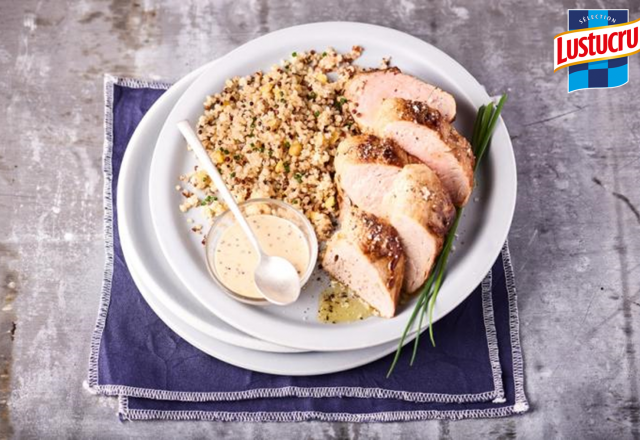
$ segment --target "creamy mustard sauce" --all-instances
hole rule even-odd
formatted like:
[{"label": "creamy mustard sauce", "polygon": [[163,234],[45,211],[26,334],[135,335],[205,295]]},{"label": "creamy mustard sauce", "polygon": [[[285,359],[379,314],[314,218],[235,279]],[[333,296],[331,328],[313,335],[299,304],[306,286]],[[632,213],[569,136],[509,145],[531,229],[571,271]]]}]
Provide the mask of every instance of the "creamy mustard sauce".
[{"label": "creamy mustard sauce", "polygon": [[352,322],[366,319],[374,314],[374,310],[359,298],[353,291],[343,284],[335,280],[331,280],[331,286],[323,291],[321,295],[318,311],[318,321],[332,324]]},{"label": "creamy mustard sauce", "polygon": [[[221,282],[229,289],[236,293],[249,298],[263,298],[254,283],[254,274],[258,261],[257,255],[238,223],[235,223],[224,232],[217,244],[215,251],[214,262],[216,271]],[[283,257],[293,264],[300,276],[306,271],[310,258],[308,245],[301,231],[290,221],[271,215],[254,215],[247,219],[264,251],[268,255]]]}]

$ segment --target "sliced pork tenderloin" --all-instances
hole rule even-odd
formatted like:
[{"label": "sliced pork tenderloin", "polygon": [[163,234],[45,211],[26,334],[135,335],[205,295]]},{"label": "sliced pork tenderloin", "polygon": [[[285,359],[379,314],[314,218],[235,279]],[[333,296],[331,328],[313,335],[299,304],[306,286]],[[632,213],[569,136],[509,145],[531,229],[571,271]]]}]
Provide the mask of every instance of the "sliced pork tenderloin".
[{"label": "sliced pork tenderloin", "polygon": [[456,206],[464,206],[470,197],[474,184],[473,170],[475,162],[475,158],[470,144],[463,136],[459,134],[451,124],[444,119],[438,111],[421,102],[392,98],[384,101],[381,106],[374,125],[374,131],[378,136],[392,139],[409,154],[414,156],[427,165],[436,173]]},{"label": "sliced pork tenderloin", "polygon": [[341,227],[328,241],[322,264],[324,269],[335,278],[352,289],[360,297],[379,312],[380,316],[390,318],[394,316],[403,282],[405,266],[405,258],[401,242],[397,232],[390,224],[374,215],[352,206],[342,211]]},{"label": "sliced pork tenderloin", "polygon": [[346,84],[344,95],[350,103],[352,113],[355,120],[364,131],[370,132],[381,104],[386,98],[399,98],[416,101],[421,101],[438,110],[447,121],[454,121],[456,113],[456,102],[452,95],[436,87],[410,75],[403,73],[396,67],[386,69],[369,71],[357,74]]}]

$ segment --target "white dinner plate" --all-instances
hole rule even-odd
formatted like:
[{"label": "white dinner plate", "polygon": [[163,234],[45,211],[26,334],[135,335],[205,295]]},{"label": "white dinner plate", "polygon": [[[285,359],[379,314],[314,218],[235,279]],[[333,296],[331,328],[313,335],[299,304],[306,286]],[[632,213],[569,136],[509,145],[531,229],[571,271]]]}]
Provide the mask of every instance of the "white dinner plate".
[{"label": "white dinner plate", "polygon": [[[174,189],[179,175],[193,169],[196,160],[186,151],[185,144],[175,125],[179,120],[188,119],[194,126],[202,113],[205,96],[221,91],[226,78],[246,75],[271,66],[290,56],[293,51],[322,50],[330,46],[345,53],[357,43],[366,49],[357,64],[372,67],[378,66],[381,59],[390,56],[393,64],[406,72],[436,85],[453,94],[459,107],[455,126],[466,136],[470,137],[477,108],[491,99],[482,86],[457,62],[430,44],[401,32],[377,26],[355,23],[333,22],[311,24],[280,30],[247,43],[225,56],[222,62],[205,70],[180,98],[164,124],[154,152],[150,177],[152,217],[160,246],[173,270],[194,296],[219,317],[244,332],[275,343],[308,350],[329,351],[361,349],[392,341],[400,336],[412,312],[414,301],[402,307],[394,319],[373,318],[349,324],[327,325],[314,320],[321,285],[310,286],[295,305],[285,307],[269,306],[265,307],[251,306],[237,302],[219,290],[207,271],[203,247],[199,237],[189,234],[185,216],[177,209],[182,196]],[[456,250],[451,257],[447,274],[434,310],[434,321],[442,318],[464,300],[482,280],[499,254],[508,232],[514,211],[516,195],[516,167],[510,139],[504,122],[499,120],[489,153],[485,157],[472,200],[465,209],[456,244]]]},{"label": "white dinner plate", "polygon": [[204,307],[187,289],[173,273],[158,245],[152,224],[148,197],[149,169],[154,146],[162,125],[173,106],[185,90],[206,67],[206,65],[182,79],[161,96],[144,117],[131,138],[122,162],[118,184],[118,209],[119,231],[125,257],[129,269],[137,272],[137,278],[144,281],[138,286],[147,302],[162,303],[165,308],[171,310],[173,315],[178,316],[192,327],[200,334],[206,335],[206,340],[215,338],[226,343],[255,350],[286,353],[299,352],[300,350],[270,343],[248,335],[225,323]]}]

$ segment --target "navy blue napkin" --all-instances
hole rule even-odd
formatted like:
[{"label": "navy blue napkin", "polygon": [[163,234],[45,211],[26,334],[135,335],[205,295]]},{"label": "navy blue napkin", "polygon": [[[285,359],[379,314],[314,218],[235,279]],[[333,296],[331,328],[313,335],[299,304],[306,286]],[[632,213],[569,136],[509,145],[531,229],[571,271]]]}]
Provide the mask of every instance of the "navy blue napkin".
[{"label": "navy blue napkin", "polygon": [[303,420],[352,421],[356,422],[504,416],[527,411],[528,405],[524,392],[522,361],[518,332],[519,327],[515,288],[507,245],[481,285],[456,309],[435,325],[436,348],[426,338],[421,343],[416,364],[409,368],[410,349],[405,349],[392,378],[385,378],[391,361],[389,356],[365,366],[339,373],[306,377],[290,377],[258,373],[229,365],[198,350],[180,338],[157,317],[141,296],[127,269],[117,231],[116,188],[120,166],[130,138],[141,119],[167,87],[161,84],[107,77],[105,84],[106,105],[104,169],[105,177],[105,229],[107,261],[98,319],[92,342],[88,386],[94,393],[120,397],[120,415],[122,419],[195,419],[257,421],[296,421]]}]

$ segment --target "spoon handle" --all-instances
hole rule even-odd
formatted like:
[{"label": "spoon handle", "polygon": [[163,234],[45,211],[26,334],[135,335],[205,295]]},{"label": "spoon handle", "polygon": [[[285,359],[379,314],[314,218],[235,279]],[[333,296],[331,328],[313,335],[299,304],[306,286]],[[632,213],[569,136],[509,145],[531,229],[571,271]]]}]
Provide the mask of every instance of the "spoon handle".
[{"label": "spoon handle", "polygon": [[250,242],[260,256],[264,255],[253,231],[238,206],[233,196],[224,182],[216,167],[212,162],[208,154],[188,121],[184,120],[177,124],[179,130],[192,148],[204,169],[211,178],[216,186],[222,198],[234,215],[236,219],[248,238]]}]

